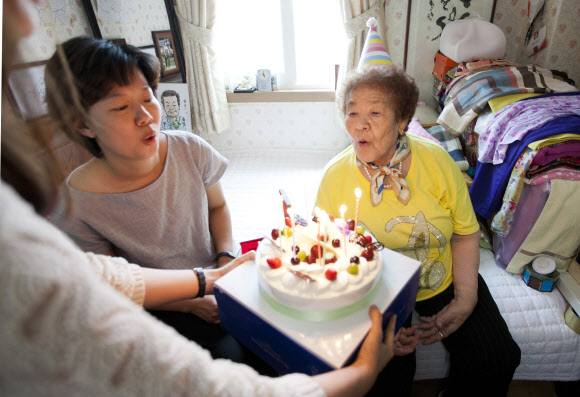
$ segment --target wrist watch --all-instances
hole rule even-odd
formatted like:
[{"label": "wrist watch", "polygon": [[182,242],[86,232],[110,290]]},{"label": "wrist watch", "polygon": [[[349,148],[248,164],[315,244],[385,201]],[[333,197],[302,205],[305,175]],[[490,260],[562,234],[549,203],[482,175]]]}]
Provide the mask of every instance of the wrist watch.
[{"label": "wrist watch", "polygon": [[198,268],[194,268],[192,269],[193,271],[196,275],[198,279],[198,292],[196,296],[193,298],[201,298],[205,296],[206,284],[206,280],[203,268],[199,267]]},{"label": "wrist watch", "polygon": [[230,252],[228,251],[222,251],[217,254],[215,260],[218,261],[221,257],[226,256],[231,258],[234,259],[237,257]]}]

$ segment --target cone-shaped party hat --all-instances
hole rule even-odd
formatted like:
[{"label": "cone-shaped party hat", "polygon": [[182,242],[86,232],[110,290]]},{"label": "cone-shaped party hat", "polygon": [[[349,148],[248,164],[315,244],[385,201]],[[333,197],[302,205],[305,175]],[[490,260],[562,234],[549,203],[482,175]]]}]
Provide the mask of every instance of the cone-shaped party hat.
[{"label": "cone-shaped party hat", "polygon": [[368,33],[366,39],[358,66],[358,69],[365,65],[369,65],[382,64],[393,65],[390,57],[386,49],[376,28],[377,24],[377,20],[373,17],[368,19],[366,24],[370,28]]}]

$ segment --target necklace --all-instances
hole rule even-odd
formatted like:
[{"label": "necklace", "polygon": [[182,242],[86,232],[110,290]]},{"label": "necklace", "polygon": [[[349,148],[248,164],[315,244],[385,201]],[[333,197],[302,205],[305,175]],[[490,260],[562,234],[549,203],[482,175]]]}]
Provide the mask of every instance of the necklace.
[{"label": "necklace", "polygon": [[[368,165],[364,164],[363,164],[359,161],[357,161],[357,165],[361,166],[362,165],[370,181],[372,182],[372,178],[373,179],[368,169]],[[400,161],[398,164],[398,171],[401,176],[402,174],[402,165],[403,161]],[[384,188],[390,189],[391,187],[391,185],[389,184],[384,186],[386,187]]]}]

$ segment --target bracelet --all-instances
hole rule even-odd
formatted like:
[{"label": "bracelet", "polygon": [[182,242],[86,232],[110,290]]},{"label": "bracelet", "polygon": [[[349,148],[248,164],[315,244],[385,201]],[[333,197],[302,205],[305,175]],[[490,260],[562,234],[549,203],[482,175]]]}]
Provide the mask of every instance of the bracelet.
[{"label": "bracelet", "polygon": [[196,275],[198,279],[198,292],[196,296],[193,298],[200,298],[204,297],[206,288],[206,282],[205,275],[202,268],[198,267],[199,268],[194,268],[192,269],[193,271]]},{"label": "bracelet", "polygon": [[218,261],[221,257],[226,256],[230,258],[234,259],[237,257],[230,252],[228,251],[222,251],[224,252],[219,252],[216,256],[215,260]]}]

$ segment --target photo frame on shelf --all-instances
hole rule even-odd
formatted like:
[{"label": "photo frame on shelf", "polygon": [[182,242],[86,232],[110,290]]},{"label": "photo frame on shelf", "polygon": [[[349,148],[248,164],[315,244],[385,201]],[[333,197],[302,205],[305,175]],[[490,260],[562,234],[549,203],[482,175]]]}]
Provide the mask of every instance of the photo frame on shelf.
[{"label": "photo frame on shelf", "polygon": [[14,109],[20,113],[24,119],[31,119],[49,115],[46,103],[46,90],[44,78],[44,72],[47,61],[38,61],[14,66],[9,73],[8,80],[9,97]]},{"label": "photo frame on shelf", "polygon": [[126,39],[124,38],[118,38],[116,39],[110,39],[110,41],[118,45],[126,45]]},{"label": "photo frame on shelf", "polygon": [[[156,51],[156,50],[154,45],[149,45],[147,46],[142,46],[138,47],[140,50],[154,57],[158,57]],[[161,74],[160,75],[161,77]]]},{"label": "photo frame on shelf", "polygon": [[142,51],[154,56],[157,57],[157,55],[156,50],[154,45],[150,45],[148,46],[143,46],[137,47]]},{"label": "photo frame on shelf", "polygon": [[161,77],[164,77],[175,74],[180,72],[180,67],[179,58],[171,30],[165,30],[163,31],[152,31],[152,35],[155,51],[161,65]]}]

